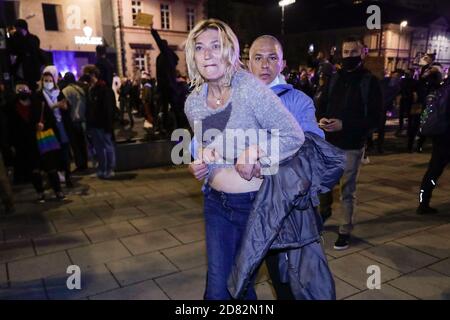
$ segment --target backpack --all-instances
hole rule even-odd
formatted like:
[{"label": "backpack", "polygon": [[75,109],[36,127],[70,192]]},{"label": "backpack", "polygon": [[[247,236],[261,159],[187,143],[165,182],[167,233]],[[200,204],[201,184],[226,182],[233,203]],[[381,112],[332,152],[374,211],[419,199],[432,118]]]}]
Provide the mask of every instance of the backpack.
[{"label": "backpack", "polygon": [[450,85],[445,85],[427,95],[425,101],[425,108],[421,115],[420,120],[420,133],[425,136],[434,136],[444,134],[448,128],[447,110],[449,102],[450,89]]}]

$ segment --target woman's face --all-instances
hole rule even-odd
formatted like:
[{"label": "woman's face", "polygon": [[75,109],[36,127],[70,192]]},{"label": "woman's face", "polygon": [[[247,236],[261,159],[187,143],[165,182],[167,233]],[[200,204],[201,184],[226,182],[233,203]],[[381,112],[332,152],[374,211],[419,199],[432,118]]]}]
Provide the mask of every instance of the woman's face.
[{"label": "woman's face", "polygon": [[47,90],[52,90],[54,87],[53,77],[49,75],[47,75],[43,77],[43,84],[44,88],[49,89]]},{"label": "woman's face", "polygon": [[199,35],[195,41],[195,50],[194,57],[197,69],[202,77],[207,81],[216,81],[221,79],[225,75],[226,67],[226,63],[222,58],[220,40],[218,31],[214,29],[207,29]]}]

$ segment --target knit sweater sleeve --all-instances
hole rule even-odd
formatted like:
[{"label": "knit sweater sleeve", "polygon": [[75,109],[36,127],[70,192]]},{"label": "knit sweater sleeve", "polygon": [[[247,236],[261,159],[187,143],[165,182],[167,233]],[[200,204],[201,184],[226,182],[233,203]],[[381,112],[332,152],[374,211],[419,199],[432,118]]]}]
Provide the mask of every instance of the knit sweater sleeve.
[{"label": "knit sweater sleeve", "polygon": [[286,109],[277,95],[269,88],[252,75],[248,74],[242,84],[242,90],[246,90],[247,94],[247,100],[261,129],[265,129],[269,131],[267,143],[260,143],[259,147],[266,155],[271,165],[276,164],[297,152],[304,142],[305,139],[303,130],[290,112]]}]

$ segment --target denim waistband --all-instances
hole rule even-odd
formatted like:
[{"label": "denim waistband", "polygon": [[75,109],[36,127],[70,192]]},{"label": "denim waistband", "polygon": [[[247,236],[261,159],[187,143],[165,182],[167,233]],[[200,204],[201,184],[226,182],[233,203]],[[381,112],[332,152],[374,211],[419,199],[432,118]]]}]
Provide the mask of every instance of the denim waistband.
[{"label": "denim waistband", "polygon": [[228,193],[220,191],[213,189],[210,185],[206,184],[205,184],[202,189],[202,190],[205,195],[209,195],[222,200],[233,201],[253,201],[257,195],[258,191],[249,192],[241,193]]}]

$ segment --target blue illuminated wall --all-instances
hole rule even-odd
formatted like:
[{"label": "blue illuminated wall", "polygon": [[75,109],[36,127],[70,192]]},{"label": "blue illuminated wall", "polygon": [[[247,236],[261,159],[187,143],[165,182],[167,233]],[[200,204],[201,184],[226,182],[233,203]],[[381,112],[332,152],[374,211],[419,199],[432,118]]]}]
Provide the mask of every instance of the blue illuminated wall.
[{"label": "blue illuminated wall", "polygon": [[82,67],[87,64],[95,63],[95,52],[86,52],[64,51],[52,51],[53,57],[53,63],[61,74],[63,77],[66,72],[72,72],[77,78],[81,73]]}]

